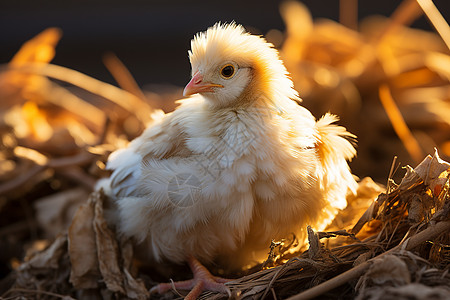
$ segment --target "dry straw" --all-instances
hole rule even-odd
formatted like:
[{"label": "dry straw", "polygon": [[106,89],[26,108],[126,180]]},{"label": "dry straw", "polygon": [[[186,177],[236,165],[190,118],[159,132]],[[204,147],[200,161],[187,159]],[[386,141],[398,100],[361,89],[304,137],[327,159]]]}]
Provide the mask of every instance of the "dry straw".
[{"label": "dry straw", "polygon": [[[399,184],[395,184],[397,161],[392,164],[386,191],[369,179],[362,179],[356,196],[348,197],[349,206],[339,214],[327,232],[316,232],[308,227],[308,244],[301,251],[291,252],[288,241],[274,241],[270,248],[267,261],[235,275],[236,279],[228,284],[235,298],[310,299],[316,297],[330,298],[387,299],[448,299],[450,294],[449,254],[450,236],[449,164],[439,158],[437,152],[421,161],[425,153],[432,153],[435,146],[444,157],[450,156],[450,84],[449,27],[431,0],[405,0],[389,19],[372,18],[358,24],[355,14],[357,1],[341,1],[341,24],[326,20],[314,22],[307,9],[297,2],[285,2],[280,9],[288,29],[280,52],[306,105],[318,116],[329,110],[342,116],[342,120],[359,138],[359,157],[353,167],[382,181],[394,155],[408,159],[417,168],[405,167],[406,173]],[[66,299],[90,297],[144,299],[148,297],[148,289],[155,284],[149,277],[163,274],[154,265],[149,272],[133,264],[133,251],[129,242],[117,240],[114,230],[107,227],[104,218],[105,200],[101,193],[89,194],[97,179],[103,175],[104,162],[108,154],[139,134],[156,108],[171,110],[175,99],[181,95],[180,89],[158,94],[141,91],[124,65],[113,55],[105,56],[105,63],[121,88],[97,80],[73,70],[50,64],[61,33],[59,29],[49,28],[24,45],[10,63],[0,67],[0,143],[0,211],[3,215],[0,230],[2,249],[29,249],[24,262],[19,262],[16,254],[6,250],[0,258],[13,269],[0,283],[1,298]],[[424,12],[439,35],[406,27]],[[202,299],[223,298],[221,294],[203,293]],[[46,239],[38,240],[37,225]],[[161,296],[167,299],[177,297],[176,293]],[[181,270],[177,277],[191,276]]]}]

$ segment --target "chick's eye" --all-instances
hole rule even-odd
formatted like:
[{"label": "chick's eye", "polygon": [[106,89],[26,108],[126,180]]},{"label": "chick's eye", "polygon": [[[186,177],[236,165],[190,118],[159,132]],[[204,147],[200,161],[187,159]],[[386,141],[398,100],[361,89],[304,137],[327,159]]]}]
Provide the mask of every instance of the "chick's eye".
[{"label": "chick's eye", "polygon": [[228,79],[232,77],[235,73],[235,69],[233,65],[229,64],[228,64],[224,66],[223,66],[220,72],[220,73],[223,78]]}]

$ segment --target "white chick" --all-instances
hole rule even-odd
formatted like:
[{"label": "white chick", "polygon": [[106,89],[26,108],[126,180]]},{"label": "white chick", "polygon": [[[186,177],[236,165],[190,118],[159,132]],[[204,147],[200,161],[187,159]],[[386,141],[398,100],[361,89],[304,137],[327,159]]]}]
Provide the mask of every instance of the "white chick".
[{"label": "white chick", "polygon": [[[241,25],[232,24],[217,24],[193,38],[189,54],[192,70],[192,78],[185,88],[184,95],[190,97],[180,101],[180,106],[172,113],[162,114],[137,138],[128,147],[112,153],[106,167],[112,171],[112,175],[98,184],[117,205],[117,229],[125,237],[132,237],[147,247],[149,253],[155,260],[166,260],[177,263],[188,262],[194,274],[194,279],[174,284],[178,289],[192,289],[187,299],[194,299],[205,289],[225,292],[229,291],[224,285],[225,280],[212,276],[201,264],[221,261],[223,267],[236,266],[266,255],[272,239],[279,240],[294,233],[302,240],[307,224],[320,231],[329,222],[338,210],[346,206],[346,193],[355,189],[356,183],[346,162],[357,153],[348,139],[355,139],[344,127],[333,125],[337,117],[328,113],[317,122],[309,111],[296,103],[299,97],[277,52],[264,38],[246,33]],[[161,284],[155,289],[161,293],[171,288],[171,284]]]}]

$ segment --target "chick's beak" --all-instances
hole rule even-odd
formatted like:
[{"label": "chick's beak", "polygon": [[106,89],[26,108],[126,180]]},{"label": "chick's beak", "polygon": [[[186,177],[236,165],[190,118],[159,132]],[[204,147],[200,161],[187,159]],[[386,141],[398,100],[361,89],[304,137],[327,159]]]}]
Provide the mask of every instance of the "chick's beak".
[{"label": "chick's beak", "polygon": [[196,72],[190,81],[185,87],[185,88],[183,92],[183,96],[188,96],[192,95],[196,93],[209,92],[213,92],[213,87],[223,87],[222,85],[218,84],[204,82],[202,74],[200,72]]}]

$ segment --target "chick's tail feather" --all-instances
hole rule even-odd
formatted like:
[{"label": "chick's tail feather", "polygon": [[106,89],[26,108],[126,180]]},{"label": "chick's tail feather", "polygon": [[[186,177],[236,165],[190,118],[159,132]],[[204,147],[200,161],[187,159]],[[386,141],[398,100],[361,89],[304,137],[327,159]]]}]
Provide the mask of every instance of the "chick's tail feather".
[{"label": "chick's tail feather", "polygon": [[328,113],[316,122],[316,130],[318,135],[317,144],[318,153],[324,166],[330,165],[344,161],[351,161],[352,158],[356,156],[356,150],[354,146],[356,142],[356,136],[353,134],[347,131],[345,127],[333,124],[334,123],[339,120],[338,116]]},{"label": "chick's tail feather", "polygon": [[334,124],[339,119],[335,115],[328,113],[316,122],[317,141],[316,146],[318,154],[322,167],[323,189],[330,193],[335,195],[335,199],[331,205],[342,210],[346,205],[345,197],[339,196],[348,192],[355,193],[357,188],[357,184],[354,177],[351,172],[347,162],[351,160],[356,154],[356,150],[354,146],[356,142],[356,136],[349,132],[344,127]]}]

